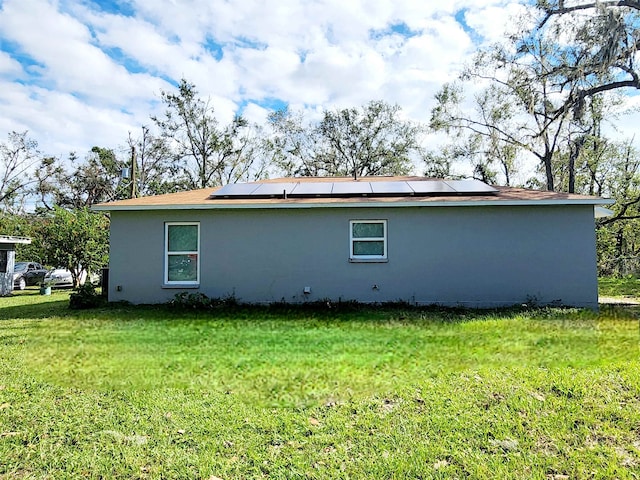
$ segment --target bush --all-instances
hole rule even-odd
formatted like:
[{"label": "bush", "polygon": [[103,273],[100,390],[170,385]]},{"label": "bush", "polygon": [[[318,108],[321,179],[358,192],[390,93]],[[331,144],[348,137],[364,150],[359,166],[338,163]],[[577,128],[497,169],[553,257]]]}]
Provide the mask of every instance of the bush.
[{"label": "bush", "polygon": [[223,307],[233,307],[239,304],[237,300],[234,296],[230,296],[223,298],[211,298],[202,293],[196,293],[182,292],[175,295],[173,300],[169,302],[169,305],[174,308],[183,309],[206,310]]},{"label": "bush", "polygon": [[77,290],[72,293],[69,298],[69,306],[73,309],[84,309],[95,308],[101,306],[105,303],[105,298],[100,295],[96,290],[95,286],[90,282],[89,281],[77,288]]}]

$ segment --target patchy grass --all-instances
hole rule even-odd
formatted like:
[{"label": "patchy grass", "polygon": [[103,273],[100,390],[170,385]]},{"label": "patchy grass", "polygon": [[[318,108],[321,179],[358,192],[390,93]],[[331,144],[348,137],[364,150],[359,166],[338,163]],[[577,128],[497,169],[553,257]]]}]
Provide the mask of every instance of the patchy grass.
[{"label": "patchy grass", "polygon": [[341,308],[323,311],[267,308],[220,309],[213,314],[185,313],[160,308],[119,306],[80,312],[68,310],[68,291],[45,297],[27,292],[0,302],[0,478],[412,478],[638,478],[640,474],[640,337],[636,310],[609,309],[599,314],[574,310],[473,312],[441,310]]},{"label": "patchy grass", "polygon": [[627,276],[623,277],[605,277],[599,278],[599,294],[603,296],[618,297],[627,297],[640,298],[640,279],[635,276]]}]

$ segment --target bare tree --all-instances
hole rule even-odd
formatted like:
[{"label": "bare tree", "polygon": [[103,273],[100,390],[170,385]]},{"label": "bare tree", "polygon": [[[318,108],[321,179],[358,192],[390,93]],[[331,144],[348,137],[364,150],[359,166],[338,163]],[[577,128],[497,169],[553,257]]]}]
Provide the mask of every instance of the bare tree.
[{"label": "bare tree", "polygon": [[78,209],[91,206],[97,203],[128,198],[128,191],[122,181],[121,172],[125,164],[112,149],[94,146],[82,161],[73,151],[66,161],[51,157],[45,157],[36,173],[37,184],[35,190],[39,198],[39,202],[44,209],[51,211],[57,206],[64,208]]},{"label": "bare tree", "polygon": [[152,116],[152,119],[160,131],[160,135],[167,143],[173,154],[173,159],[180,164],[187,188],[203,188],[257,176],[263,170],[259,167],[254,171],[257,163],[256,150],[249,148],[252,139],[251,135],[244,135],[250,124],[241,116],[236,116],[228,126],[221,127],[214,114],[214,109],[209,99],[200,98],[194,85],[182,79],[176,93],[162,91],[161,97],[167,108],[163,117]]},{"label": "bare tree", "polygon": [[129,168],[129,177],[124,182],[131,198],[180,191],[188,188],[180,169],[172,160],[172,153],[165,139],[152,133],[148,126],[142,126],[140,136],[135,138],[130,131],[127,140],[127,146],[123,153],[127,159],[123,160],[125,168]]},{"label": "bare tree", "polygon": [[274,133],[271,144],[275,161],[287,175],[318,176],[352,176],[405,174],[413,170],[413,161],[421,158],[422,152],[419,140],[422,129],[419,125],[401,118],[401,108],[397,105],[391,105],[381,101],[373,101],[360,108],[350,108],[332,111],[326,110],[321,121],[305,123],[302,114],[286,110],[274,113],[270,118],[270,124]]},{"label": "bare tree", "polygon": [[608,91],[640,88],[640,72],[636,66],[637,55],[640,45],[640,0],[615,0],[605,1],[579,0],[569,3],[562,0],[537,0],[537,7],[541,17],[532,35],[545,38],[556,45],[556,54],[551,60],[553,64],[548,74],[552,81],[567,86],[569,91],[561,105],[555,110],[558,117],[572,110],[578,117],[583,112],[587,99]]},{"label": "bare tree", "polygon": [[[528,157],[536,158],[544,176],[544,187],[551,192],[557,188],[555,176],[557,163],[561,158],[565,160],[569,179],[565,187],[571,192],[575,190],[575,167],[585,143],[585,137],[593,134],[594,117],[601,118],[607,106],[595,95],[586,99],[580,115],[564,107],[575,86],[572,82],[559,82],[554,74],[558,55],[557,44],[546,36],[532,34],[523,27],[518,33],[507,37],[506,41],[479,52],[472,64],[467,67],[457,82],[444,86],[436,96],[437,104],[433,110],[430,125],[433,130],[447,133],[454,144],[472,145],[469,156],[480,174],[498,165],[508,185],[519,161]],[[470,102],[465,100],[465,89],[474,93]]]},{"label": "bare tree", "polygon": [[28,192],[29,187],[34,183],[33,170],[40,160],[41,155],[37,148],[37,141],[28,138],[27,131],[19,133],[14,131],[9,133],[7,142],[0,143],[0,204],[4,210],[21,210],[24,206],[24,199]]}]

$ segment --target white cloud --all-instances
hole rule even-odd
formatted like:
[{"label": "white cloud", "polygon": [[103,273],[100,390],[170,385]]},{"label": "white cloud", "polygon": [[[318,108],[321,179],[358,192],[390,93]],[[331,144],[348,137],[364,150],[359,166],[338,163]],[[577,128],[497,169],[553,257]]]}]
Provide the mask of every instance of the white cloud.
[{"label": "white cloud", "polygon": [[0,20],[5,26],[4,35],[20,45],[26,54],[42,65],[43,81],[51,83],[56,89],[75,92],[97,102],[112,102],[116,99],[133,99],[148,95],[149,84],[157,86],[162,83],[149,74],[129,73],[125,67],[116,63],[104,52],[93,44],[93,39],[89,28],[67,14],[58,12],[47,2],[39,0],[19,1],[12,0],[4,2],[4,10]]},{"label": "white cloud", "polygon": [[85,151],[93,145],[115,146],[124,142],[128,131],[150,123],[149,115],[162,111],[158,95],[184,77],[195,84],[201,95],[210,97],[221,122],[229,121],[241,104],[248,119],[263,120],[269,113],[262,100],[277,100],[316,115],[324,108],[356,106],[376,98],[399,104],[409,118],[425,121],[428,117],[433,95],[443,82],[452,79],[474,48],[469,33],[453,17],[462,9],[466,9],[466,23],[484,36],[498,35],[515,4],[499,0],[476,0],[470,9],[467,2],[419,2],[412,0],[280,0],[271,3],[264,0],[132,0],[127,6],[135,15],[106,13],[81,0],[3,0],[0,4],[0,130],[29,129],[42,146],[53,154],[65,155],[69,149]]},{"label": "white cloud", "polygon": [[0,105],[3,105],[3,114],[0,118],[0,131],[4,132],[28,130],[30,137],[38,141],[44,153],[63,156],[72,151],[83,153],[95,145],[114,147],[124,143],[128,131],[136,129],[136,123],[131,115],[119,110],[93,106],[71,95],[35,87],[28,87],[16,84],[0,84]]},{"label": "white cloud", "polygon": [[476,4],[466,12],[464,16],[467,25],[477,32],[480,36],[484,38],[486,43],[493,43],[501,40],[505,29],[512,29],[514,26],[514,20],[520,18],[527,11],[527,7],[519,3],[510,2],[503,5],[487,4],[480,6]]},{"label": "white cloud", "polygon": [[270,112],[269,110],[255,103],[251,102],[247,104],[243,111],[243,116],[251,123],[262,125],[266,123],[268,116]]},{"label": "white cloud", "polygon": [[22,77],[24,73],[22,66],[19,62],[12,58],[8,53],[0,51],[0,76],[10,77],[15,78]]}]

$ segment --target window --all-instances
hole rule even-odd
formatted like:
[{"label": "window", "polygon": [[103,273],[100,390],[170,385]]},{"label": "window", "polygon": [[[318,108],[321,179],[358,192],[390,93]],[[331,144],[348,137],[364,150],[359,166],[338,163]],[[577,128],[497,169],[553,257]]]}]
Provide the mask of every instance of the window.
[{"label": "window", "polygon": [[350,261],[385,261],[387,258],[387,224],[386,220],[352,220],[350,223]]},{"label": "window", "polygon": [[199,284],[199,223],[176,223],[165,223],[165,267],[164,282],[168,285],[176,284],[183,285],[195,285]]},{"label": "window", "polygon": [[0,250],[0,273],[9,273],[7,272],[8,262],[8,251],[6,250]]}]

